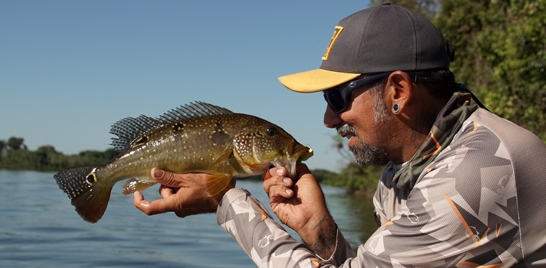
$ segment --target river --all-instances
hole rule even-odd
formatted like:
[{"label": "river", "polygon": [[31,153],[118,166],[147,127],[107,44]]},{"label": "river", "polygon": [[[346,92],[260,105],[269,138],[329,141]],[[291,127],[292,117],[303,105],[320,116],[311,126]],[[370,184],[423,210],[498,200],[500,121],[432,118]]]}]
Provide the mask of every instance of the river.
[{"label": "river", "polygon": [[[0,170],[0,267],[252,267],[256,266],[226,231],[217,225],[215,214],[209,214],[192,216],[182,219],[171,213],[149,217],[137,210],[132,203],[132,196],[124,196],[121,192],[122,182],[114,187],[108,208],[102,219],[96,225],[85,222],[78,216],[66,195],[58,188],[51,173],[28,171],[12,171]],[[341,189],[323,186],[329,208],[339,227],[354,247],[365,241],[374,229],[371,201],[369,197],[357,197],[346,195]],[[238,181],[236,186],[247,189],[268,207],[267,199],[260,182],[250,181]],[[149,201],[158,198],[157,186],[142,192]],[[292,235],[298,237],[295,233],[289,230]]]}]

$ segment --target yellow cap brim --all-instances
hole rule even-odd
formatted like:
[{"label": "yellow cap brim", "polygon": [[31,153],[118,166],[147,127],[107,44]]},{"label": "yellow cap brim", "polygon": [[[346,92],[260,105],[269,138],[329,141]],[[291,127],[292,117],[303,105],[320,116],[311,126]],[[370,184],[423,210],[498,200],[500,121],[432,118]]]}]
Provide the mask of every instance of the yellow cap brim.
[{"label": "yellow cap brim", "polygon": [[296,92],[307,93],[322,91],[339,85],[354,79],[361,75],[358,73],[352,73],[336,72],[323,69],[312,70],[283,76],[282,76],[277,79],[286,87],[291,90]]}]

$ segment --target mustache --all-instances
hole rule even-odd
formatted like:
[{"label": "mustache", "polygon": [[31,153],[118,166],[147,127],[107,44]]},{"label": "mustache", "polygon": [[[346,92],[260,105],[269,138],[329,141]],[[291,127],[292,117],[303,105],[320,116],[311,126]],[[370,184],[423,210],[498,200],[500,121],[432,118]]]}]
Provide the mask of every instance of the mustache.
[{"label": "mustache", "polygon": [[335,127],[338,133],[338,134],[342,135],[344,133],[349,133],[355,136],[357,136],[356,132],[353,127],[347,124],[344,124],[340,126]]}]

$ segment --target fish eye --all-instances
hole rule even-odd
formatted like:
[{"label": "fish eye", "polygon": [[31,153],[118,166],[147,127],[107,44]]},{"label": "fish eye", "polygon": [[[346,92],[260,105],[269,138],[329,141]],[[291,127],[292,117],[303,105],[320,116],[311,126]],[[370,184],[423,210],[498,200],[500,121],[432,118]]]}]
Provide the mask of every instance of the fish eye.
[{"label": "fish eye", "polygon": [[96,182],[96,178],[94,173],[90,173],[86,178],[87,183],[91,186]]},{"label": "fish eye", "polygon": [[274,127],[270,127],[266,129],[266,133],[270,136],[274,136],[274,135],[278,134],[278,130]]}]

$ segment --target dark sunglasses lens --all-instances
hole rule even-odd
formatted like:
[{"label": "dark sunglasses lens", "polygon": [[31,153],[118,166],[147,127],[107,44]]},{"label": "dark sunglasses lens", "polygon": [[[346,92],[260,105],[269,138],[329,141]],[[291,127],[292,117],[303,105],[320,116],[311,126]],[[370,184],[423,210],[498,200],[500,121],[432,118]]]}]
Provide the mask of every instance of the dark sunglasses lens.
[{"label": "dark sunglasses lens", "polygon": [[334,89],[329,89],[324,92],[324,96],[326,101],[332,110],[333,112],[338,113],[344,110],[345,108],[345,104],[339,91],[340,90]]}]

